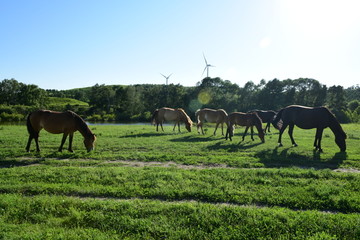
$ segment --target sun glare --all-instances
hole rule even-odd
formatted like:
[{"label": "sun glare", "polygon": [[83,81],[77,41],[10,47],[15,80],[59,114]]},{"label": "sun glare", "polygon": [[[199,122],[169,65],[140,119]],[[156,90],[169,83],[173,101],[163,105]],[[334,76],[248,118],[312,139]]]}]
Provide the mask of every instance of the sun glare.
[{"label": "sun glare", "polygon": [[354,0],[296,0],[291,1],[287,0],[282,0],[281,2],[282,12],[286,15],[286,19],[290,25],[298,31],[300,31],[304,34],[308,34],[314,37],[324,36],[325,37],[329,37],[340,34],[343,32],[348,30],[360,19],[357,11],[360,9],[360,1]]}]

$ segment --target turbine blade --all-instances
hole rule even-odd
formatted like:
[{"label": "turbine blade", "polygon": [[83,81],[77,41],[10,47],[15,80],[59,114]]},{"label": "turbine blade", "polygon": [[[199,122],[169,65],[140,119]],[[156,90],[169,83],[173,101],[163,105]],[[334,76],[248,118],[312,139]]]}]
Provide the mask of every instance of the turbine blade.
[{"label": "turbine blade", "polygon": [[206,65],[208,65],[207,61],[205,57],[204,52],[203,55]]},{"label": "turbine blade", "polygon": [[162,76],[166,78],[166,76],[164,74],[160,73]]},{"label": "turbine blade", "polygon": [[203,76],[203,75],[207,68],[207,66],[206,66],[203,71],[201,76]]}]

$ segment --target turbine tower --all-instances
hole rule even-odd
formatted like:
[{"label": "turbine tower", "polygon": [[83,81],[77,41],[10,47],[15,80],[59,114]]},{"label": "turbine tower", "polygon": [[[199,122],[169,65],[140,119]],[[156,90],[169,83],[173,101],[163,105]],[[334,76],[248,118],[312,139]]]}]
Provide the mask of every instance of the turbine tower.
[{"label": "turbine tower", "polygon": [[203,55],[205,62],[206,65],[203,71],[202,76],[204,73],[206,69],[207,73],[207,77],[209,77],[209,68],[212,67],[216,67],[210,64],[209,65],[205,57],[204,52]]},{"label": "turbine tower", "polygon": [[172,72],[170,75],[166,76],[164,74],[160,73],[166,80],[166,85],[168,85],[168,80],[172,74]]}]

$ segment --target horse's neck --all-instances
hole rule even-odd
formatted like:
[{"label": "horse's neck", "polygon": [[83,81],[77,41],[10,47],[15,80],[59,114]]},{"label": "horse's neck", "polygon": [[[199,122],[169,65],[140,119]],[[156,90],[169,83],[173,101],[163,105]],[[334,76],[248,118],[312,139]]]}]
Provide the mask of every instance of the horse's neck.
[{"label": "horse's neck", "polygon": [[186,115],[184,114],[185,113],[179,110],[178,113],[179,113],[179,117],[181,121],[186,121],[187,119]]},{"label": "horse's neck", "polygon": [[331,129],[335,136],[340,136],[344,134],[345,134],[340,124],[335,120],[337,119],[331,119],[330,121],[329,128]]},{"label": "horse's neck", "polygon": [[90,136],[92,133],[91,131],[86,124],[82,119],[77,119],[77,129],[83,136],[84,137]]}]

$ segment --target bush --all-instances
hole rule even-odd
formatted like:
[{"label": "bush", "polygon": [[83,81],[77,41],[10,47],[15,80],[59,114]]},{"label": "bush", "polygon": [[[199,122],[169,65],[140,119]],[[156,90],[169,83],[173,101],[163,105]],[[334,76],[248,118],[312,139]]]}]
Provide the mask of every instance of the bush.
[{"label": "bush", "polygon": [[10,114],[5,112],[1,112],[3,113],[0,113],[0,118],[2,122],[17,122],[25,120],[25,116],[22,114],[14,113],[10,113]]},{"label": "bush", "polygon": [[95,122],[102,121],[102,119],[101,115],[97,114],[94,114],[86,118],[87,121],[91,121]]}]

